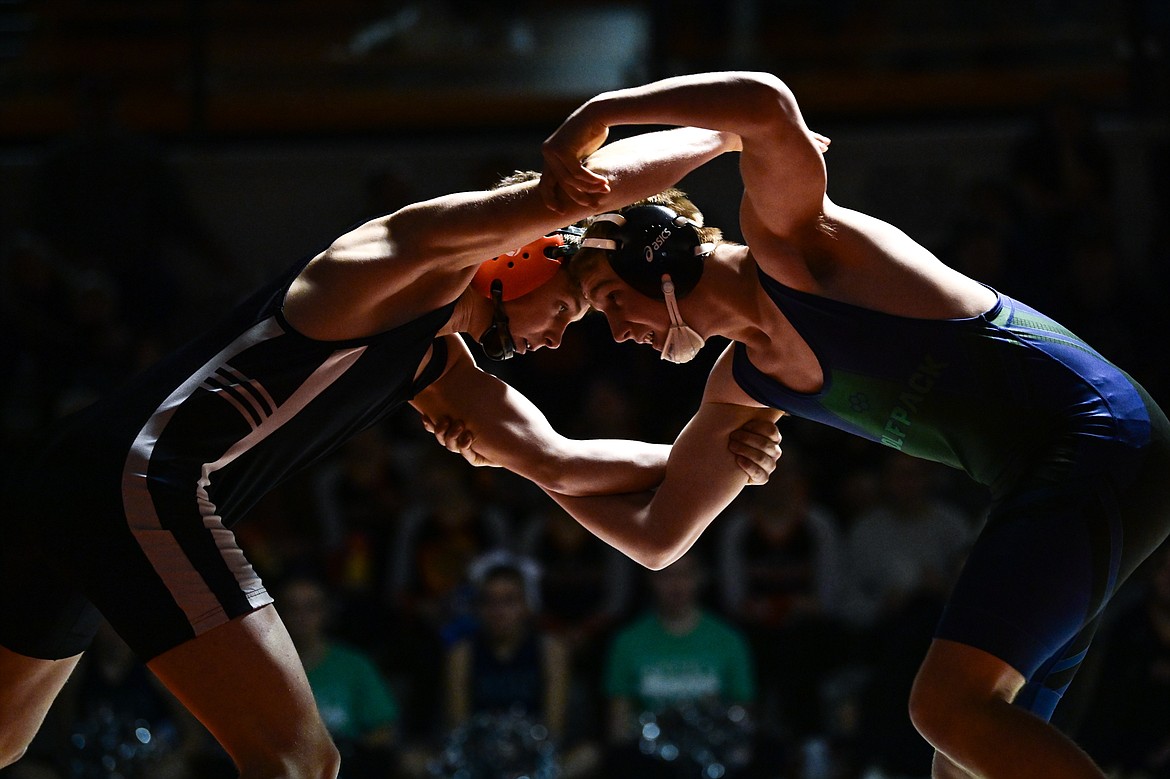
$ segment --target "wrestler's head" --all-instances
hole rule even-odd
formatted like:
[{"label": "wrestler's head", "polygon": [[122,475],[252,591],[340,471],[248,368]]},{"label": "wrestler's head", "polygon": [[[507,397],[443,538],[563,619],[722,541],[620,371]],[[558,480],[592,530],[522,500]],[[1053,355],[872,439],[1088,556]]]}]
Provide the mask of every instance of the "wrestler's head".
[{"label": "wrestler's head", "polygon": [[[567,271],[567,261],[578,248],[583,226],[571,225],[554,231],[523,246],[483,262],[472,279],[471,289],[481,297],[491,301],[492,314],[489,326],[476,337],[487,356],[495,360],[504,360],[542,347],[557,348],[568,325],[582,317],[589,308]],[[516,171],[498,181],[493,188],[498,189],[539,179],[539,173],[532,171]]]},{"label": "wrestler's head", "polygon": [[701,213],[681,191],[672,189],[612,213],[600,214],[592,219],[570,268],[588,302],[607,316],[615,340],[633,340],[653,346],[660,351],[663,359],[683,363],[695,357],[704,340],[684,322],[678,303],[694,289],[702,275],[704,263],[721,237],[718,230],[703,227]]},{"label": "wrestler's head", "polygon": [[581,296],[579,287],[568,274],[565,262],[577,248],[582,229],[566,226],[522,247],[485,261],[472,279],[471,286],[474,291],[491,300],[493,309],[491,324],[477,339],[489,358],[500,361],[544,346],[557,348],[568,324],[581,318],[589,308]]}]

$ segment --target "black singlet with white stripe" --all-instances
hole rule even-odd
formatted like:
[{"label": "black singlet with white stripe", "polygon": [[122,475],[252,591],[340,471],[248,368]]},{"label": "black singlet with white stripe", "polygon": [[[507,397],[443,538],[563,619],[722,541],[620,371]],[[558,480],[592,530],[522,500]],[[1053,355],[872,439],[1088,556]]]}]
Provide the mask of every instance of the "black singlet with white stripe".
[{"label": "black singlet with white stripe", "polygon": [[[446,363],[445,344],[435,334],[450,319],[453,303],[396,328],[367,338],[326,342],[302,336],[283,318],[281,302],[305,260],[234,309],[221,323],[68,421],[16,482],[15,513],[0,528],[0,644],[32,656],[67,656],[83,649],[95,616],[84,601],[94,604],[141,656],[149,657],[272,600],[236,543],[231,529],[265,493],[405,403],[439,375]],[[431,346],[435,352],[418,378],[414,376]],[[30,591],[50,580],[44,596]]]}]

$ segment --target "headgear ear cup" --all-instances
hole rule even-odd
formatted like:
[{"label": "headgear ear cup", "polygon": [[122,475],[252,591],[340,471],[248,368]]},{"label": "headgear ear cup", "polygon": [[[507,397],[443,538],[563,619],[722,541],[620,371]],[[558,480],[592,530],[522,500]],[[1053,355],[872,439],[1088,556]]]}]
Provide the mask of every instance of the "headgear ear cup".
[{"label": "headgear ear cup", "polygon": [[686,363],[695,357],[705,344],[705,340],[685,322],[679,310],[673,283],[664,277],[662,286],[671,324],[664,340],[661,352],[661,359],[676,363]]}]

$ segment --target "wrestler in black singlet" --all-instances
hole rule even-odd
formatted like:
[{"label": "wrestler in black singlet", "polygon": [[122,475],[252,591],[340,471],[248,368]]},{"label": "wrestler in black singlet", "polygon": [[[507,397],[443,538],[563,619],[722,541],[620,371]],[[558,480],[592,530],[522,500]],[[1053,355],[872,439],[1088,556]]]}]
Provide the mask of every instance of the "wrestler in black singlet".
[{"label": "wrestler in black singlet", "polygon": [[[446,363],[445,343],[434,336],[449,319],[454,303],[377,336],[325,343],[298,334],[282,316],[282,300],[307,258],[237,307],[222,323],[61,425],[48,444],[14,469],[3,499],[8,508],[0,522],[0,644],[25,655],[57,660],[85,650],[102,615],[144,660],[272,600],[238,546],[230,528],[268,491],[407,401],[437,377]],[[431,346],[435,352],[421,375],[414,377]]]}]

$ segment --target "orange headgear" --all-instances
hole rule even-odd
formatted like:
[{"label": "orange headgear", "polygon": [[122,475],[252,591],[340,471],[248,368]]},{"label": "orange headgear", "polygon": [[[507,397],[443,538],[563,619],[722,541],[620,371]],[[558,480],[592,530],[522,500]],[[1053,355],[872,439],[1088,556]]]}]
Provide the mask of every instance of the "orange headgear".
[{"label": "orange headgear", "polygon": [[582,230],[575,227],[566,227],[542,237],[520,248],[482,262],[471,282],[471,287],[478,293],[487,298],[491,298],[491,288],[494,281],[500,281],[503,301],[511,301],[536,289],[553,278],[564,260],[576,251]]}]

